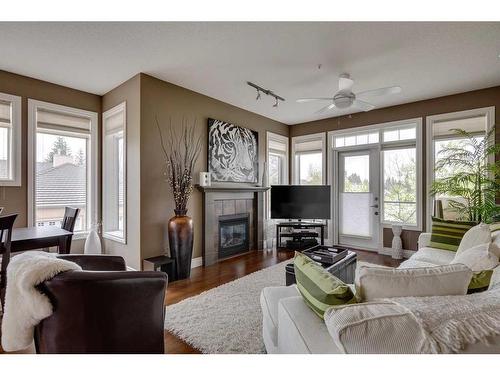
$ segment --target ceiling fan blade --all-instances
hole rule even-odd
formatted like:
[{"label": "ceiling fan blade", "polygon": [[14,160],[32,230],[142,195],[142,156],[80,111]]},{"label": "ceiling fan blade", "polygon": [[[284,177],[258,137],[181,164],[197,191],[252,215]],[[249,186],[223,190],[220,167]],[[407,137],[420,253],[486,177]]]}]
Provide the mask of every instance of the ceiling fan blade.
[{"label": "ceiling fan blade", "polygon": [[353,87],[354,82],[352,79],[345,77],[341,77],[343,76],[339,77],[339,91],[343,91],[341,90],[347,91],[351,91],[352,85]]},{"label": "ceiling fan blade", "polygon": [[325,101],[329,100],[330,101],[334,99],[332,98],[326,98],[322,97],[324,98],[301,98],[296,100],[296,102],[302,103],[304,102],[321,101]]},{"label": "ceiling fan blade", "polygon": [[391,86],[393,87],[388,87],[370,90],[365,91],[354,94],[357,96],[355,97],[366,96],[380,96],[396,94],[400,93],[402,91],[401,87],[397,86]]},{"label": "ceiling fan blade", "polygon": [[319,114],[325,112],[334,108],[335,108],[335,104],[333,103],[332,103],[328,105],[324,107],[323,107],[317,111],[316,110],[316,114]]},{"label": "ceiling fan blade", "polygon": [[364,111],[369,111],[375,108],[375,105],[369,103],[356,99],[353,101],[353,105],[360,109]]}]

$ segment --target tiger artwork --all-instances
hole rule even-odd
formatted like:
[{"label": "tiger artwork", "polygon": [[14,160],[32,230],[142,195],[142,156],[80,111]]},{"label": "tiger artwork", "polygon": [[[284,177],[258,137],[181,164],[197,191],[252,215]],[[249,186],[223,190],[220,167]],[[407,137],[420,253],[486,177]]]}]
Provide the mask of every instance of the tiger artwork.
[{"label": "tiger artwork", "polygon": [[249,129],[237,126],[233,124],[225,122],[219,120],[209,119],[208,124],[209,128],[208,145],[208,166],[212,176],[212,181],[223,182],[233,182],[258,183],[258,138],[257,133]]}]

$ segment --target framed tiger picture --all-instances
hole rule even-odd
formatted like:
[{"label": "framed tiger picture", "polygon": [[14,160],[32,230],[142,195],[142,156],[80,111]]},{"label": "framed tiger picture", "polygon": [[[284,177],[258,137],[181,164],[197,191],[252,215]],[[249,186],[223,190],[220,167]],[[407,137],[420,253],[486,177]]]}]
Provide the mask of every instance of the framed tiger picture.
[{"label": "framed tiger picture", "polygon": [[258,183],[258,133],[252,130],[219,120],[212,119],[208,119],[208,170],[211,174],[212,181],[219,182]]}]

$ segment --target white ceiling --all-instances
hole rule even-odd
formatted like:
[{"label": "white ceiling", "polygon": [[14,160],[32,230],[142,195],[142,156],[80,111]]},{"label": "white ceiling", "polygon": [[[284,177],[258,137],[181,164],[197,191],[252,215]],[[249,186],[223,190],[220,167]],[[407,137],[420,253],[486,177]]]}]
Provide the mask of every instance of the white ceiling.
[{"label": "white ceiling", "polygon": [[[287,124],[294,124],[334,116],[335,112],[315,114],[325,103],[295,103],[298,97],[331,96],[337,89],[338,75],[347,71],[355,80],[354,92],[398,84],[404,89],[400,95],[372,100],[379,107],[388,106],[482,88],[500,85],[500,23],[361,23],[351,22],[311,23],[162,23],[0,23],[0,69],[9,71],[97,94],[104,94],[140,71]],[[274,109],[270,96],[255,101],[256,93],[245,81],[252,81],[286,98],[286,102]]]}]

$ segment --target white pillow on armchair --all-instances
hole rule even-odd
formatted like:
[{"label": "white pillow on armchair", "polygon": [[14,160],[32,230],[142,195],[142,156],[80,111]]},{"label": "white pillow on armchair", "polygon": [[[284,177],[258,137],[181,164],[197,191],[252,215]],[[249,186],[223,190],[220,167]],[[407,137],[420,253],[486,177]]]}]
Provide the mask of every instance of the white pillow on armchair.
[{"label": "white pillow on armchair", "polygon": [[477,272],[494,269],[499,265],[500,250],[496,244],[492,243],[483,243],[456,254],[451,264],[463,264],[470,268],[473,272]]},{"label": "white pillow on armchair", "polygon": [[491,233],[490,226],[484,223],[480,223],[467,231],[462,238],[458,248],[456,252],[457,255],[467,250],[479,245],[491,242]]}]

